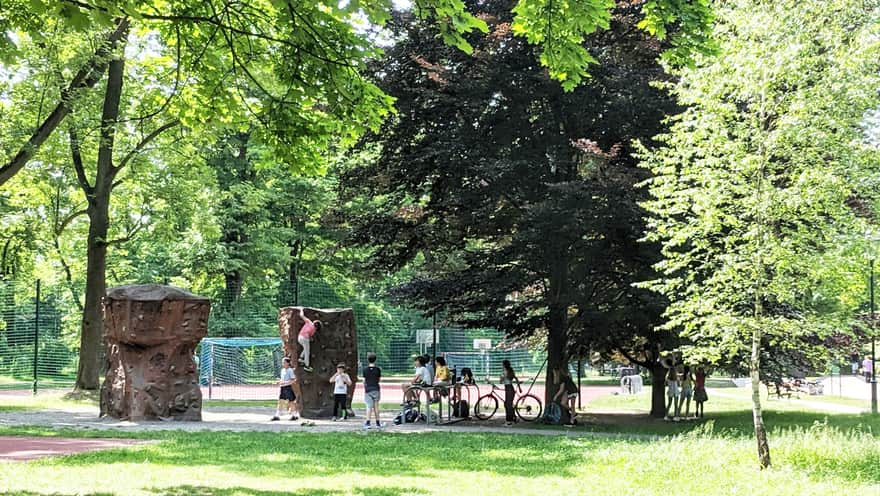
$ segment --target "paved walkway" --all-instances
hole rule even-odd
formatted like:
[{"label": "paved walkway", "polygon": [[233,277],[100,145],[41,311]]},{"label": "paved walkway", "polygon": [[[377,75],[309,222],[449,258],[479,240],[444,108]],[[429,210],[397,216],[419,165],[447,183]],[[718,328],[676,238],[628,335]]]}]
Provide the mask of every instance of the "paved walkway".
[{"label": "paved walkway", "polygon": [[[272,412],[262,407],[211,407],[203,410],[203,422],[134,422],[98,417],[98,408],[78,407],[69,409],[14,411],[0,412],[0,426],[37,426],[58,429],[116,430],[122,432],[159,431],[180,430],[192,432],[205,431],[254,431],[277,432],[365,432],[361,418],[337,422],[323,419],[311,420],[312,425],[304,425],[303,421],[269,421]],[[562,428],[549,428],[531,427],[532,424],[519,423],[511,427],[503,427],[503,414],[488,421],[471,421],[442,425],[429,425],[422,423],[395,425],[391,421],[396,411],[382,411],[384,431],[401,433],[442,432],[496,433],[605,438],[652,439],[656,436],[621,433],[592,432]]]},{"label": "paved walkway", "polygon": [[[849,405],[825,402],[796,399],[793,398],[785,400],[792,404],[800,405],[813,410],[822,411],[833,413],[860,414],[866,411],[866,409]],[[722,397],[737,399],[744,399],[741,395],[730,394],[719,390],[713,390],[712,394]],[[762,400],[762,404],[770,405],[773,403],[764,403]]]},{"label": "paved walkway", "polygon": [[842,376],[828,377],[821,379],[824,389],[824,393],[829,396],[839,396],[860,399],[870,402],[871,394],[871,384],[866,382],[859,376],[846,375]]}]

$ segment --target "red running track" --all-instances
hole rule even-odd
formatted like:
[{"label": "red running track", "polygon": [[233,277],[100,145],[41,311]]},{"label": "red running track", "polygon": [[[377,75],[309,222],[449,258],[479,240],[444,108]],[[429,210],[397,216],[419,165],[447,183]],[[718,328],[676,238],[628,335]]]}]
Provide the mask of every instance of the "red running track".
[{"label": "red running track", "polygon": [[[279,388],[274,385],[223,385],[225,386],[202,387],[203,398],[213,400],[270,400],[278,398]],[[584,406],[597,397],[611,395],[620,388],[616,386],[582,386],[581,391],[581,402]],[[403,399],[403,394],[400,383],[382,383],[381,398],[382,403],[399,404]],[[471,403],[475,402],[479,395],[488,393],[491,389],[490,385],[480,384],[478,395],[477,388],[470,388]],[[360,403],[364,399],[363,383],[359,382],[355,387],[353,402]],[[545,387],[541,384],[536,384],[530,392],[543,401]],[[503,397],[503,391],[497,391],[498,395]],[[467,391],[461,394],[467,399]],[[525,386],[522,391],[527,392]],[[328,392],[331,387],[328,383]]]},{"label": "red running track", "polygon": [[116,448],[145,443],[144,441],[125,439],[112,439],[108,438],[98,439],[37,437],[0,437],[0,461],[21,461],[50,456],[68,455],[88,451]]}]

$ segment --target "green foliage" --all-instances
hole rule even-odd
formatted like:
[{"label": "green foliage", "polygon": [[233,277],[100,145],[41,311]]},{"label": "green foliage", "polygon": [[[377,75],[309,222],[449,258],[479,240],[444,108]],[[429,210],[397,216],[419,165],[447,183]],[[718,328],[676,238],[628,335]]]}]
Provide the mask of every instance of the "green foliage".
[{"label": "green foliage", "polygon": [[525,37],[530,43],[544,45],[540,58],[541,64],[549,68],[551,76],[562,81],[563,87],[569,91],[575,88],[588,74],[588,65],[598,62],[583,45],[582,40],[585,35],[591,34],[598,29],[608,29],[611,17],[611,10],[615,5],[615,0],[582,0],[567,2],[548,0],[539,1],[520,1],[515,8],[516,20],[512,26],[514,33]]},{"label": "green foliage", "polygon": [[562,346],[548,353],[555,359],[586,355],[588,349],[653,348],[664,335],[651,330],[663,306],[663,299],[630,285],[648,272],[659,247],[637,243],[642,227],[639,193],[632,185],[644,178],[628,151],[631,138],[659,133],[665,113],[675,110],[672,100],[650,84],[662,72],[656,60],[659,50],[635,28],[636,19],[627,8],[615,12],[612,31],[590,36],[588,46],[603,55],[591,82],[566,93],[532,60],[532,48],[510,31],[514,2],[498,1],[469,4],[491,21],[489,35],[472,39],[477,55],[470,58],[439,43],[431,26],[403,17],[393,24],[402,41],[387,50],[389,56],[376,72],[384,90],[397,98],[398,113],[381,132],[369,136],[363,157],[351,161],[340,178],[352,243],[370,250],[367,267],[382,278],[392,272],[398,299],[417,305],[429,314],[436,311],[466,327],[500,329],[513,339],[529,339],[542,348],[546,339]]},{"label": "green foliage", "polygon": [[718,45],[712,38],[712,27],[715,19],[712,0],[647,0],[642,9],[645,16],[638,26],[660,40],[668,41],[668,47],[660,57],[671,66],[690,65],[697,54],[710,55],[715,53]]},{"label": "green foliage", "polygon": [[653,215],[646,238],[664,243],[664,260],[656,266],[663,276],[648,285],[670,297],[667,328],[680,329],[699,345],[690,351],[692,358],[719,362],[745,352],[755,328],[765,333],[770,344],[818,336],[817,346],[852,314],[864,290],[858,246],[866,223],[852,207],[854,198],[874,198],[864,187],[876,181],[876,151],[867,145],[861,127],[867,111],[877,106],[877,18],[880,6],[876,1],[859,7],[849,2],[802,1],[768,2],[737,1],[721,10],[717,36],[722,43],[718,58],[699,58],[697,67],[677,71],[680,81],[672,90],[687,110],[674,119],[671,132],[659,138],[664,146],[644,156],[655,177],[648,182],[653,199],[644,204]]}]

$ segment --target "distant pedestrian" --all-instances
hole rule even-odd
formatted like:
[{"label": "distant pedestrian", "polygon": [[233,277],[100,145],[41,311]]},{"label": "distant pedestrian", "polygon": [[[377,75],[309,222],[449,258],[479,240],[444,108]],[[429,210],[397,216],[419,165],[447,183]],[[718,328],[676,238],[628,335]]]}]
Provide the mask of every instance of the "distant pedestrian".
[{"label": "distant pedestrian", "polygon": [[678,411],[680,414],[682,404],[685,404],[684,417],[686,420],[689,416],[690,404],[693,396],[694,384],[694,377],[689,366],[685,366],[680,379],[680,393]]},{"label": "distant pedestrian", "polygon": [[299,362],[303,364],[303,369],[309,372],[313,372],[313,369],[310,365],[310,346],[315,334],[321,329],[322,323],[320,320],[313,321],[305,317],[303,308],[299,307],[299,315],[304,322],[300,329],[297,340],[302,349]]},{"label": "distant pedestrian", "polygon": [[[334,394],[333,421],[347,418],[347,409],[348,389],[352,384],[350,377],[345,371],[345,365],[341,363],[337,365],[337,371],[328,381],[334,385],[333,394]],[[340,415],[340,408],[341,410],[341,418]]]},{"label": "distant pedestrian", "polygon": [[293,411],[293,403],[296,397],[293,391],[292,385],[295,380],[293,368],[291,368],[291,359],[285,356],[282,361],[282,367],[278,383],[280,386],[279,398],[275,414],[270,420],[275,421],[280,420],[282,409],[286,404],[286,411],[291,415],[290,420],[294,421],[298,419],[295,411]]},{"label": "distant pedestrian", "polygon": [[866,355],[862,363],[863,370],[865,379],[866,382],[870,382],[872,377],[873,369],[873,361],[870,356]]},{"label": "distant pedestrian", "polygon": [[[665,419],[667,420],[678,417],[679,413],[678,409],[679,409],[678,399],[680,394],[679,387],[678,374],[675,367],[671,367],[666,375],[667,397],[667,401]],[[672,410],[673,416],[670,418],[670,410]]]},{"label": "distant pedestrian", "polygon": [[694,398],[695,404],[695,415],[698,419],[704,417],[704,404],[708,399],[708,397],[705,386],[705,382],[707,375],[705,368],[701,366],[696,369],[695,380]]},{"label": "distant pedestrian", "polygon": [[375,420],[375,424],[376,428],[382,428],[379,415],[381,369],[376,364],[377,357],[374,352],[367,355],[368,366],[363,369],[364,385],[366,409],[366,420],[364,424],[364,428],[371,429],[371,418]]},{"label": "distant pedestrian", "polygon": [[505,390],[504,404],[505,412],[505,425],[510,426],[516,421],[514,406],[514,399],[515,395],[514,384],[519,385],[519,381],[511,365],[510,361],[506,359],[502,361],[502,372],[500,380]]}]

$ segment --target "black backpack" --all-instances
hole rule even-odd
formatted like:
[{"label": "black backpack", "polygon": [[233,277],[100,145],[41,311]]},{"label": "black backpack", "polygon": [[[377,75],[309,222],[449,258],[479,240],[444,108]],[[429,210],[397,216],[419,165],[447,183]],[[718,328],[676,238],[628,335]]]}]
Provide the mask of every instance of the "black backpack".
[{"label": "black backpack", "polygon": [[418,421],[424,421],[426,417],[411,406],[407,405],[401,411],[394,419],[394,424],[398,425],[404,423],[414,423]]},{"label": "black backpack", "polygon": [[452,412],[453,416],[461,418],[469,418],[469,406],[467,400],[458,400],[453,405]]}]

